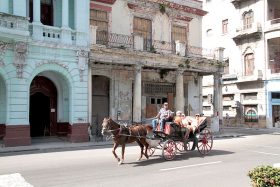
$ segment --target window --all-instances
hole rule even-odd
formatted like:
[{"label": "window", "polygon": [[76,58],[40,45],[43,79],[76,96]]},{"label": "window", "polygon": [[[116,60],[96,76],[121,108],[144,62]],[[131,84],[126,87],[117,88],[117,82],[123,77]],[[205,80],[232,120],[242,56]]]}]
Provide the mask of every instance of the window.
[{"label": "window", "polygon": [[252,53],[248,54],[246,54],[244,58],[245,67],[243,68],[245,68],[244,75],[247,76],[253,75],[254,67],[254,54]]},{"label": "window", "polygon": [[96,42],[99,44],[104,44],[104,45],[108,43],[108,23],[109,21],[108,16],[108,12],[99,10],[91,9],[90,12],[90,25],[98,26],[97,29],[96,38]]},{"label": "window", "polygon": [[231,111],[231,106],[223,106],[223,111]]},{"label": "window", "polygon": [[251,105],[253,106],[244,106],[244,112],[245,110],[244,116],[245,122],[258,122],[258,117],[257,106],[255,105]]},{"label": "window", "polygon": [[243,16],[243,27],[244,31],[246,29],[252,28],[253,18],[253,11],[250,10],[250,11],[244,13]]},{"label": "window", "polygon": [[146,50],[150,49],[152,45],[152,40],[151,42],[152,36],[152,24],[151,20],[146,19],[142,18],[134,17],[133,24],[133,33],[142,35],[142,36],[144,39],[144,50]]},{"label": "window", "polygon": [[179,40],[181,42],[187,42],[187,32],[186,27],[181,26],[177,26],[173,25],[172,28],[172,34],[171,32],[172,41],[174,42]]},{"label": "window", "polygon": [[234,100],[234,94],[230,94],[226,95],[223,95],[223,101],[230,101]]},{"label": "window", "polygon": [[222,22],[222,33],[224,34],[228,33],[228,19],[224,20]]},{"label": "window", "polygon": [[243,96],[244,96],[244,100],[257,100],[257,93],[244,93]]},{"label": "window", "polygon": [[211,106],[203,106],[203,111],[211,111]]},{"label": "window", "polygon": [[280,99],[280,93],[278,92],[272,92],[272,99]]}]

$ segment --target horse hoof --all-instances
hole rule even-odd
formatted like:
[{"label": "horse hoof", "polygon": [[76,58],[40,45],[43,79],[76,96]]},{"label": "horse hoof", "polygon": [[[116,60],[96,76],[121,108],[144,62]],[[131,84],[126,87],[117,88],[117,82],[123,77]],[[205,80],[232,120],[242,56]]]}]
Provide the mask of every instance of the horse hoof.
[{"label": "horse hoof", "polygon": [[136,161],[140,161],[141,159],[142,158],[138,158],[137,160],[136,158]]},{"label": "horse hoof", "polygon": [[124,162],[122,161],[120,161],[119,160],[118,165],[120,165]]}]

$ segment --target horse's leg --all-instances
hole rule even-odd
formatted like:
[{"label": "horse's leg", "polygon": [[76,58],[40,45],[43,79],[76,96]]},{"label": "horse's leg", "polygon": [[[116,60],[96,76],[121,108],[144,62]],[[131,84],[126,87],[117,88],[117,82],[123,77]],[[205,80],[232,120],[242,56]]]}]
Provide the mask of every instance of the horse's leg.
[{"label": "horse's leg", "polygon": [[146,141],[145,139],[140,139],[143,141],[141,142],[145,147],[145,153],[144,154],[147,159],[149,159],[149,157],[147,153],[149,145]]},{"label": "horse's leg", "polygon": [[122,158],[123,159],[119,160],[119,165],[121,165],[123,163],[124,159],[125,148],[125,144],[126,143],[122,144]]},{"label": "horse's leg", "polygon": [[120,159],[117,155],[115,151],[117,148],[119,144],[115,142],[113,146],[113,148],[112,152],[114,156],[117,160],[119,163]]},{"label": "horse's leg", "polygon": [[141,153],[138,159],[137,158],[138,161],[141,160],[144,153],[143,150],[144,147],[140,140],[137,139],[136,141],[138,145],[139,145],[141,149]]}]

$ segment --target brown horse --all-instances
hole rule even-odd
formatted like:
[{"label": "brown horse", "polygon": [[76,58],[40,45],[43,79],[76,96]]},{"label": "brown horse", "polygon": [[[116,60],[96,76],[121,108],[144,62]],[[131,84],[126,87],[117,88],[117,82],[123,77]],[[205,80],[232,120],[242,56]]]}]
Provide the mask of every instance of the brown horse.
[{"label": "brown horse", "polygon": [[[114,143],[112,152],[114,156],[117,160],[119,164],[122,164],[124,160],[125,146],[126,144],[135,142],[136,141],[140,147],[141,148],[141,152],[140,156],[138,160],[142,158],[143,154],[148,160],[148,156],[147,151],[149,145],[146,141],[146,135],[152,131],[152,127],[149,125],[143,125],[133,124],[129,127],[124,127],[120,125],[114,121],[110,118],[104,118],[102,125],[102,135],[104,135],[109,133],[112,135],[113,141]],[[117,155],[115,151],[120,144],[122,147],[122,159],[120,159]],[[145,154],[144,151],[144,145],[145,147]]]}]

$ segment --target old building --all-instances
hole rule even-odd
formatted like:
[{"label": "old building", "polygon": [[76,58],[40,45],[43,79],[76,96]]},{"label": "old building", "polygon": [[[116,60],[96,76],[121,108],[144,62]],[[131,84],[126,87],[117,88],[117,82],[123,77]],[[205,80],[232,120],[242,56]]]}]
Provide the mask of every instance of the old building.
[{"label": "old building", "polygon": [[[204,7],[209,13],[204,17],[203,24],[203,47],[210,47],[221,46],[225,48],[224,58],[229,64],[222,78],[223,84],[223,116],[229,115],[230,120],[231,125],[239,124],[251,127],[279,127],[279,116],[280,94],[279,83],[280,43],[280,3],[276,0],[235,0],[227,1],[217,0],[219,1],[203,0]],[[209,99],[213,91],[212,83],[205,79],[203,89],[203,110],[205,114],[212,115],[211,102]]]},{"label": "old building", "polygon": [[[89,84],[91,92],[89,100],[91,105],[89,113],[92,115],[91,121],[93,134],[97,137],[100,135],[100,124],[104,117],[110,116],[117,120],[141,122],[145,119],[153,117],[156,115],[163,102],[168,102],[172,111],[179,110],[183,111],[188,115],[193,115],[202,111],[202,75],[216,74],[217,78],[220,65],[217,59],[219,55],[222,55],[222,49],[206,50],[202,48],[202,18],[207,13],[202,8],[202,2],[194,0],[108,0],[92,0],[90,3],[90,16],[91,38],[90,69]],[[218,88],[218,81],[216,85]]]},{"label": "old building", "polygon": [[88,45],[89,37],[89,0],[1,0],[0,3],[0,136],[6,146],[30,145],[32,137],[45,136],[66,136],[70,142],[88,141],[88,66],[87,62],[89,49]]}]

